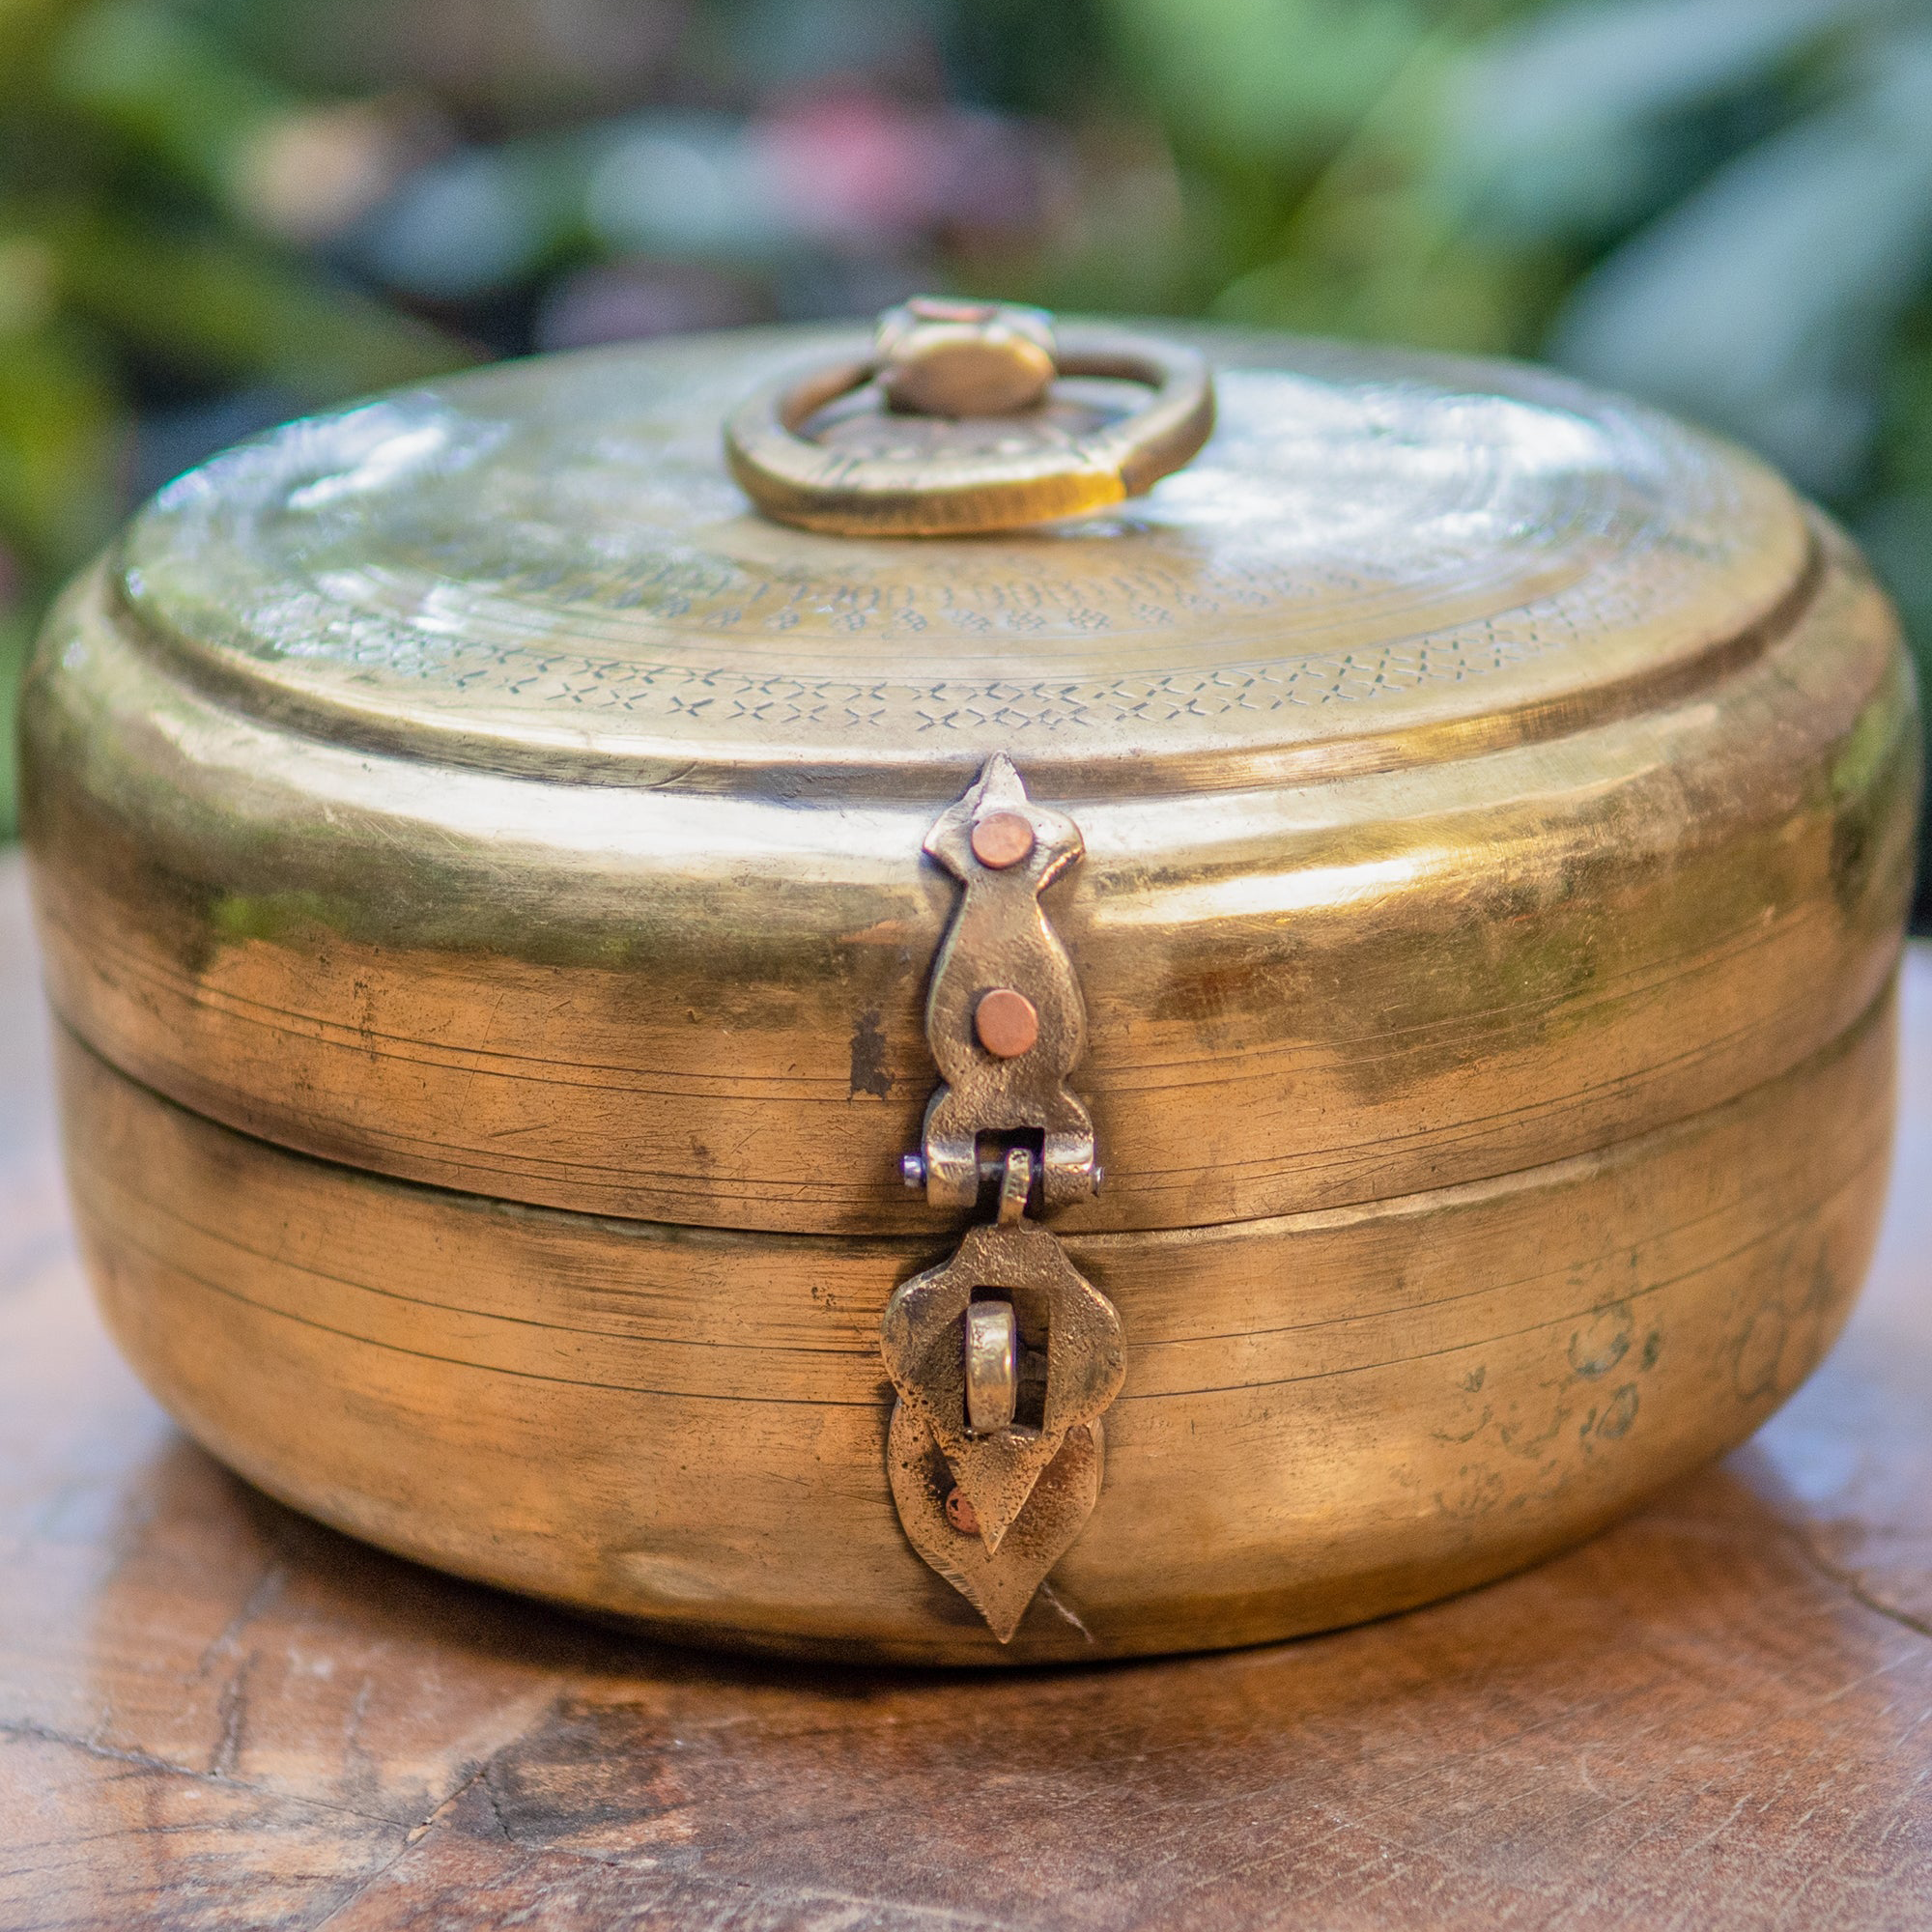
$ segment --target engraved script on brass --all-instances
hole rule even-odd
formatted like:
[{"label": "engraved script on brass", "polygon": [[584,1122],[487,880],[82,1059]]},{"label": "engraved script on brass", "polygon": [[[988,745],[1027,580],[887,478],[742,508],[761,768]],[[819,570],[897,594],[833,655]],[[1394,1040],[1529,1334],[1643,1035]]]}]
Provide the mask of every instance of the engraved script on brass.
[{"label": "engraved script on brass", "polygon": [[918,1554],[978,1608],[1002,1643],[1009,1641],[1044,1577],[1082,1530],[1097,1499],[1104,1463],[1100,1416],[1119,1392],[1124,1372],[1122,1328],[1113,1304],[1076,1270],[1056,1238],[1026,1214],[1037,1177],[1043,1205],[1085,1199],[1099,1186],[1091,1118],[1064,1084],[1084,1045],[1085,1009],[1070,960],[1037,902],[1040,891],[1083,856],[1081,834],[1069,816],[1034,804],[1009,760],[1000,753],[928,833],[924,847],[962,882],[963,896],[935,963],[927,1009],[928,1039],[945,1079],[927,1109],[923,1151],[906,1163],[935,1205],[976,1204],[980,1186],[982,1135],[1001,1143],[997,1220],[970,1230],[951,1260],[899,1285],[885,1313],[880,1348],[897,1394],[887,1457],[899,1520]]}]

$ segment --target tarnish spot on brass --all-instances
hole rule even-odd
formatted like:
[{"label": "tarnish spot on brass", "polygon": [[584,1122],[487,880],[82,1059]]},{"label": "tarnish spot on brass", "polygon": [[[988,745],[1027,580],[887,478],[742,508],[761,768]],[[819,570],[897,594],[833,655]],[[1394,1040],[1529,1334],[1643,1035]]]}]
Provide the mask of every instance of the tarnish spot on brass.
[{"label": "tarnish spot on brass", "polygon": [[1572,1335],[1567,1355],[1575,1375],[1590,1379],[1606,1374],[1622,1360],[1630,1348],[1634,1326],[1629,1309],[1623,1303],[1598,1311]]},{"label": "tarnish spot on brass", "polygon": [[1750,1316],[1737,1343],[1733,1378],[1738,1396],[1746,1402],[1760,1402],[1772,1394],[1778,1383],[1778,1363],[1789,1337],[1789,1318],[1781,1303],[1769,1299]]},{"label": "tarnish spot on brass", "polygon": [[886,1045],[879,1009],[870,1009],[860,1014],[851,1038],[849,1086],[850,1095],[855,1098],[862,1094],[883,1098],[890,1096],[894,1078],[884,1064]]},{"label": "tarnish spot on brass", "polygon": [[1639,1406],[1639,1395],[1634,1385],[1627,1384],[1615,1391],[1608,1406],[1594,1427],[1597,1437],[1612,1440],[1619,1439],[1626,1435],[1635,1420]]},{"label": "tarnish spot on brass", "polygon": [[254,940],[285,944],[294,934],[352,930],[352,909],[342,902],[310,891],[283,891],[257,895],[227,893],[214,899],[209,910],[209,925],[224,941],[237,942]]}]

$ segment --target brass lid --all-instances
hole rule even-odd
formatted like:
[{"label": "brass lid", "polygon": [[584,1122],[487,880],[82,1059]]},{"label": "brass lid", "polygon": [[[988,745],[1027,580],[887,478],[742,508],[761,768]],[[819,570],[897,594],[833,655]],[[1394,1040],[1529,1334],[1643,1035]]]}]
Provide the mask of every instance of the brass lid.
[{"label": "brass lid", "polygon": [[[691,339],[507,365],[295,425],[222,456],[167,489],[52,621],[23,696],[23,807],[57,1009],[99,1053],[167,1096],[249,1132],[329,1158],[486,1195],[675,1223],[846,1235],[936,1227],[898,1177],[935,1083],[923,1002],[956,890],[921,845],[991,753],[1008,753],[1037,803],[1077,817],[1087,856],[1041,902],[1078,969],[1088,1025],[1076,1083],[1105,1154],[1105,1193],[1063,1211],[1063,1227],[1175,1230],[1386,1199],[1558,1160],[1718,1104],[1799,1063],[1865,1011],[1891,967],[1910,877],[1918,736],[1896,625],[1850,549],[1757,461],[1636,406],[1531,370],[1204,329],[1181,333],[1214,366],[1219,426],[1200,455],[1147,493],[1082,521],[983,537],[854,538],[785,526],[754,512],[726,469],[723,426],[749,396],[872,355],[862,332],[817,328]],[[1140,399],[1086,376],[1062,381],[1035,426],[1092,450]],[[894,415],[837,410],[810,433],[893,461]],[[972,420],[923,425],[925,449],[1004,435]]]},{"label": "brass lid", "polygon": [[[851,333],[778,331],[683,341],[507,365],[295,426],[228,453],[171,486],[133,525],[121,565],[128,608],[190,672],[315,733],[428,756],[614,782],[762,785],[773,767],[808,781],[943,793],[993,750],[1008,750],[1042,784],[1105,790],[1236,785],[1263,777],[1408,760],[1432,731],[1477,723],[1488,743],[1626,707],[1764,620],[1794,588],[1808,555],[1804,521],[1788,490],[1760,464],[1644,411],[1536,372],[1215,335],[1221,426],[1205,452],[1144,497],[1085,521],[994,537],[866,540],[788,527],[755,514],[721,461],[720,426],[758,384],[860,352]],[[1069,381],[1052,408],[1070,425],[1120,412],[1119,384]]]}]

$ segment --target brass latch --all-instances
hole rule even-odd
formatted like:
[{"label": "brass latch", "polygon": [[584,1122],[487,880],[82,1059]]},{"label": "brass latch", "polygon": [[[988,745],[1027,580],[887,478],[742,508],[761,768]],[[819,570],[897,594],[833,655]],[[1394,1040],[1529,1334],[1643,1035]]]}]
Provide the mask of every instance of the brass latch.
[{"label": "brass latch", "polygon": [[1045,1577],[1087,1523],[1100,1490],[1103,1451],[1100,1416],[1118,1393],[1125,1368],[1121,1323],[1114,1306],[1072,1266],[1059,1241],[1027,1213],[1036,1189],[1043,1209],[1091,1197],[1101,1183],[1091,1117],[1064,1084],[1084,1048],[1085,1009],[1071,962],[1039,904],[1038,893],[1082,858],[1085,842],[1070,816],[1033,803],[1009,758],[995,754],[973,786],[930,829],[924,846],[965,889],[934,966],[927,1003],[927,1038],[944,1079],[927,1107],[922,1150],[905,1157],[905,1177],[940,1208],[977,1205],[984,1168],[998,1184],[995,1220],[970,1230],[951,1261],[899,1286],[886,1309],[881,1349],[897,1395],[890,1433],[889,1470],[901,1523],[918,1553],[979,1609],[1001,1641],[1009,1641]]}]

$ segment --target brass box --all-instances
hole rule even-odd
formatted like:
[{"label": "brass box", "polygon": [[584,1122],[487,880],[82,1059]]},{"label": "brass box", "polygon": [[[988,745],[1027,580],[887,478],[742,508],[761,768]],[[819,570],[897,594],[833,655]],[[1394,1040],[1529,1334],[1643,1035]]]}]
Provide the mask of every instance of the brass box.
[{"label": "brass box", "polygon": [[[708,1643],[937,1663],[1061,1660],[1249,1642],[1368,1617],[1480,1582],[1580,1539],[1757,1427],[1832,1342],[1866,1265],[1888,1164],[1893,978],[1909,894],[1918,780],[1914,688],[1890,610],[1844,538],[1755,460],[1638,407],[1531,370],[1202,330],[1220,423],[1202,455],[1141,497],[1129,464],[1087,516],[997,534],[841,535],[759,515],[726,468],[720,426],[764,393],[769,434],[923,478],[1019,452],[1037,472],[1133,414],[1102,353],[1006,417],[927,419],[782,387],[826,359],[878,386],[863,337],[820,329],[694,339],[503,366],[298,424],[223,455],[166,489],[54,616],[25,690],[25,829],[61,1049],[68,1165],[94,1284],[128,1359],[186,1430],[255,1484],[347,1531],[449,1570]],[[974,1428],[880,1350],[889,1302],[953,1268],[962,1300],[935,1319],[985,1402],[1046,1374],[1045,1421]],[[1023,1095],[942,1188],[927,1101],[1050,1049],[1065,1122],[1035,1120]],[[1026,1299],[1056,1269],[1089,1294],[1080,1416],[1052,1436],[1068,1374]],[[1048,874],[970,926],[987,801]],[[995,980],[1040,1020],[990,1048],[950,1036]],[[1046,1275],[982,1280],[1017,1229]],[[1008,1442],[997,1483],[952,1475]],[[1079,1190],[1078,1119],[1105,1180]],[[967,1005],[942,1011],[943,947]],[[757,490],[752,430],[732,457]]]}]

